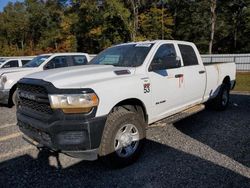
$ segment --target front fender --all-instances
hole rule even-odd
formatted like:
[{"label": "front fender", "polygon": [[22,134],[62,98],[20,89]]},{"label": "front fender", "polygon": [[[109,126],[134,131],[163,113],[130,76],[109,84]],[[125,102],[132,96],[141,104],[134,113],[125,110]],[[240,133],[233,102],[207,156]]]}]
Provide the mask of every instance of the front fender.
[{"label": "front fender", "polygon": [[89,86],[88,87],[93,89],[96,93],[99,98],[99,104],[98,106],[96,115],[97,117],[107,115],[113,108],[115,106],[119,103],[125,100],[131,99],[135,99],[139,100],[143,104],[144,104],[146,110],[148,114],[149,117],[151,113],[149,109],[150,109],[151,103],[151,92],[147,93],[144,93],[144,89],[143,82],[140,78],[134,77],[126,77],[128,78],[114,79],[112,81],[100,83],[96,83],[95,85]]}]

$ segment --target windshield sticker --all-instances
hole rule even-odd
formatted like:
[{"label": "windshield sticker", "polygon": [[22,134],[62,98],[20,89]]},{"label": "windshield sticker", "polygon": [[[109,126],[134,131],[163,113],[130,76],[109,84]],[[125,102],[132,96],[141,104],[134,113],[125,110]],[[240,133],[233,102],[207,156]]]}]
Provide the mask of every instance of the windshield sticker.
[{"label": "windshield sticker", "polygon": [[149,47],[153,44],[147,43],[138,43],[138,45],[137,43],[135,47]]}]

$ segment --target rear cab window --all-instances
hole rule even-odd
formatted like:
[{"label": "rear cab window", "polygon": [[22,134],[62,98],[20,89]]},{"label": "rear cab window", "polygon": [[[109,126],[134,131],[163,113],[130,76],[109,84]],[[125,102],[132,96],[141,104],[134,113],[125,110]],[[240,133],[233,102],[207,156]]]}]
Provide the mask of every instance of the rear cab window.
[{"label": "rear cab window", "polygon": [[73,65],[73,66],[84,65],[86,65],[88,63],[87,59],[85,55],[74,55],[73,57],[72,55]]},{"label": "rear cab window", "polygon": [[178,44],[178,46],[180,50],[182,57],[184,66],[190,66],[199,65],[199,63],[195,52],[192,46],[184,44]]}]

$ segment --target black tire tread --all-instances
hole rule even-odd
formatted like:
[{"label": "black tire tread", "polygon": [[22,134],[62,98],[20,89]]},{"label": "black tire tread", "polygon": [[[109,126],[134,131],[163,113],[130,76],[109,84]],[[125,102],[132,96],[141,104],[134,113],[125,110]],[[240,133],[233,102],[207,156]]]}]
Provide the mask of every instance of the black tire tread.
[{"label": "black tire tread", "polygon": [[100,147],[99,148],[99,155],[105,164],[113,168],[123,167],[128,165],[134,162],[138,157],[139,153],[130,157],[129,157],[124,161],[114,160],[115,150],[114,152],[111,148],[114,146],[110,146],[110,140],[114,132],[116,132],[117,127],[117,123],[121,123],[124,122],[129,119],[136,119],[136,121],[140,121],[140,124],[144,126],[142,129],[142,136],[140,133],[140,141],[143,146],[143,141],[146,135],[145,130],[145,124],[141,117],[135,112],[122,110],[118,110],[109,114],[106,123],[103,133]]},{"label": "black tire tread", "polygon": [[[215,110],[222,111],[226,109],[228,105],[230,99],[229,96],[230,96],[229,93],[229,89],[228,85],[224,84],[222,84],[220,90],[218,94],[212,102],[212,105]],[[228,94],[228,102],[226,106],[223,106],[221,102],[222,101],[222,97],[224,89],[225,90],[227,90]]]}]

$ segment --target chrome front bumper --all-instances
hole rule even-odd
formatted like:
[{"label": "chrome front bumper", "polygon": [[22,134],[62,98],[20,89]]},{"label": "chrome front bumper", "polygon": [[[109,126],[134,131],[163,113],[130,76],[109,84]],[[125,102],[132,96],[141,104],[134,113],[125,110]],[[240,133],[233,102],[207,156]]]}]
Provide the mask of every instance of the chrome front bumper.
[{"label": "chrome front bumper", "polygon": [[9,94],[10,90],[0,90],[0,103],[3,104],[8,104],[9,96]]}]

